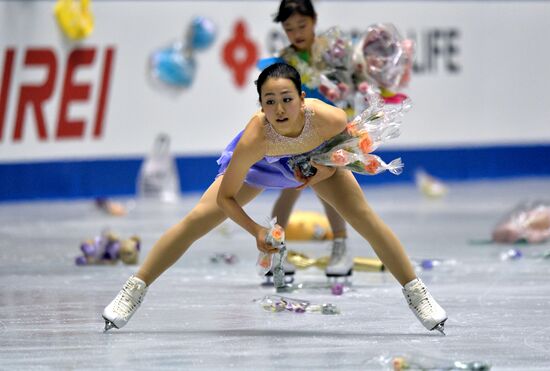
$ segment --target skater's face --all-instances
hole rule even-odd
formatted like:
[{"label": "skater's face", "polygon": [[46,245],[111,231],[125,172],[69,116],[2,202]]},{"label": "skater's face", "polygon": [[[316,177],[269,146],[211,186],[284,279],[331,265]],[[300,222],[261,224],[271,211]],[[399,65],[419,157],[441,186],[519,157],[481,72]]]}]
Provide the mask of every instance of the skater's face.
[{"label": "skater's face", "polygon": [[298,13],[295,13],[282,23],[283,28],[290,43],[299,51],[310,51],[315,38],[315,19],[309,16],[305,16]]},{"label": "skater's face", "polygon": [[261,88],[261,106],[267,120],[281,135],[290,136],[296,136],[300,134],[304,124],[302,110],[305,94],[297,90],[293,81],[286,78],[271,78],[266,79]]}]

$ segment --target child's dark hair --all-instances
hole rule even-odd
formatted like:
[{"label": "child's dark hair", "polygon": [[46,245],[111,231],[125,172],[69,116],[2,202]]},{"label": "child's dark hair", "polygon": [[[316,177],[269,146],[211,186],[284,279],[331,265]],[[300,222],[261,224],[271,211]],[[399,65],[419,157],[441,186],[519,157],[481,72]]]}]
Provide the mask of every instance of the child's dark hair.
[{"label": "child's dark hair", "polygon": [[280,4],[278,12],[273,21],[277,23],[284,22],[291,16],[295,13],[297,13],[303,16],[307,16],[312,18],[315,20],[317,19],[317,15],[313,6],[310,0],[282,0]]},{"label": "child's dark hair", "polygon": [[263,85],[267,79],[272,78],[283,78],[291,80],[296,88],[297,92],[301,95],[301,78],[297,70],[293,67],[285,63],[276,63],[269,66],[262,71],[259,76],[255,83],[257,88],[258,93],[260,102],[261,102],[261,90]]}]

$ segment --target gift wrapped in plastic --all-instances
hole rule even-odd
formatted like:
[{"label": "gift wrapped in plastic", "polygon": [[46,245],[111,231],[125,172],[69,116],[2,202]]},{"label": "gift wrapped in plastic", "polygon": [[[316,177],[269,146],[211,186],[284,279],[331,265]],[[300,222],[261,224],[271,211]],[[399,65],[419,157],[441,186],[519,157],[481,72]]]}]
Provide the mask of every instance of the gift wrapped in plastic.
[{"label": "gift wrapped in plastic", "polygon": [[529,201],[521,203],[505,215],[493,230],[492,236],[493,242],[506,243],[542,243],[550,238],[550,201],[545,201],[540,200],[536,201]]},{"label": "gift wrapped in plastic", "polygon": [[[411,77],[414,52],[414,44],[412,40],[403,38],[395,26],[389,23],[371,25],[365,34],[357,44],[354,56],[354,64],[355,68],[365,74],[367,78],[379,87],[384,98],[395,98],[397,92],[407,85]],[[400,102],[408,97],[404,95],[398,97]]]},{"label": "gift wrapped in plastic", "polygon": [[379,360],[385,370],[399,371],[410,370],[416,370],[420,371],[425,370],[452,370],[483,371],[489,371],[491,368],[491,364],[486,361],[468,361],[439,358],[416,353],[416,354],[411,353],[392,356],[381,356]]},{"label": "gift wrapped in plastic", "polygon": [[313,304],[309,301],[276,295],[268,295],[261,299],[256,300],[264,310],[271,312],[315,313],[318,313],[328,315],[339,314],[340,312],[338,307],[330,303],[320,304]]}]

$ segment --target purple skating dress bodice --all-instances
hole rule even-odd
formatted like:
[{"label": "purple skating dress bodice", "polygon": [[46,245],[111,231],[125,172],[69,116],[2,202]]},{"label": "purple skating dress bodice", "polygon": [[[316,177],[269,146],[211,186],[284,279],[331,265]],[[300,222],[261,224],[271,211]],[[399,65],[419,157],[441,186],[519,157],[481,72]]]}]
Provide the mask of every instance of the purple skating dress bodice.
[{"label": "purple skating dress bodice", "polygon": [[[288,163],[289,159],[301,153],[297,153],[298,149],[304,147],[304,143],[319,142],[320,137],[311,122],[311,118],[314,114],[311,108],[306,108],[304,112],[305,116],[304,128],[298,137],[295,138],[283,136],[277,133],[269,123],[265,122],[268,155],[256,163],[249,169],[244,182],[249,185],[258,188],[273,189],[296,188],[302,184],[295,179],[293,170]],[[231,159],[234,150],[244,131],[243,130],[232,140],[222,153],[217,162],[220,167],[218,172],[218,176],[224,174]]]}]

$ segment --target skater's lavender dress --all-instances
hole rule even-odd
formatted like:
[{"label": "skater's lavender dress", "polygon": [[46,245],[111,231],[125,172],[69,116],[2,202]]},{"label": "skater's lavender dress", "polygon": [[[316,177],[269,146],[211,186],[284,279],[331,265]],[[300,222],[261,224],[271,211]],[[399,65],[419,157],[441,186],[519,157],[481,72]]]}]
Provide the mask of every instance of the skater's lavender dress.
[{"label": "skater's lavender dress", "polygon": [[[276,146],[278,150],[282,149],[286,150],[288,154],[282,155],[266,156],[251,167],[248,172],[244,182],[249,185],[258,188],[276,189],[295,188],[303,184],[295,179],[293,170],[288,163],[291,158],[296,155],[294,150],[298,147],[302,147],[304,143],[319,143],[320,137],[311,123],[311,117],[314,113],[310,108],[306,108],[304,128],[299,136],[295,138],[286,137],[279,134],[275,131],[269,123],[265,123],[266,127],[266,136],[268,140],[268,154],[270,147]],[[225,149],[217,162],[220,166],[218,176],[224,174],[231,159],[233,152],[243,133],[242,130],[229,144]]]}]

